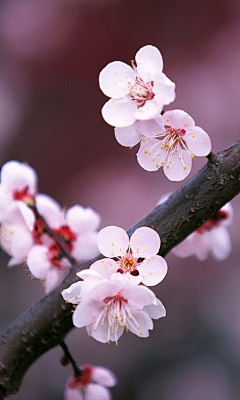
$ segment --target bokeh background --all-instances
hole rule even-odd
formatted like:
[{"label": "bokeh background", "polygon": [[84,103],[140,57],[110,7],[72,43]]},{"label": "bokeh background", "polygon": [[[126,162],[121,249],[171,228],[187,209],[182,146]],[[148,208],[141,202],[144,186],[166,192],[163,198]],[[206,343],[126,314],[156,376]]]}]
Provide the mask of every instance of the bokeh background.
[{"label": "bokeh background", "polygon": [[[180,108],[191,114],[197,123],[211,135],[214,153],[223,149],[239,139],[240,123],[240,3],[236,0],[46,0],[1,0],[0,5],[0,164],[12,159],[27,162],[38,171],[39,179],[39,190],[56,198],[62,205],[69,206],[77,203],[95,208],[102,216],[102,227],[115,224],[127,229],[152,210],[162,194],[179,189],[181,183],[169,182],[161,171],[149,173],[140,168],[136,160],[137,146],[131,150],[120,146],[114,138],[113,129],[103,121],[100,110],[106,99],[98,88],[98,74],[108,62],[119,60],[129,63],[139,48],[149,43],[159,48],[164,58],[164,71],[176,84],[176,101],[167,109]],[[236,400],[240,398],[240,279],[239,256],[239,198],[234,198],[235,219],[231,229],[233,252],[226,262],[216,262],[211,258],[203,263],[192,257],[181,261],[170,253],[167,257],[169,269],[167,278],[154,290],[167,308],[167,317],[157,321],[148,339],[141,339],[129,333],[122,336],[118,346],[98,343],[87,335],[85,329],[71,331],[66,341],[74,357],[80,363],[91,363],[111,368],[119,377],[119,385],[111,391],[115,400]],[[61,350],[57,347],[39,359],[27,373],[19,393],[12,397],[16,400],[61,400],[66,379],[71,373],[71,368],[60,366]],[[7,255],[1,254],[0,303],[0,328],[4,327],[44,295],[43,288],[36,282],[29,280],[23,268],[7,269]],[[191,177],[205,164],[206,160],[195,158]]]}]

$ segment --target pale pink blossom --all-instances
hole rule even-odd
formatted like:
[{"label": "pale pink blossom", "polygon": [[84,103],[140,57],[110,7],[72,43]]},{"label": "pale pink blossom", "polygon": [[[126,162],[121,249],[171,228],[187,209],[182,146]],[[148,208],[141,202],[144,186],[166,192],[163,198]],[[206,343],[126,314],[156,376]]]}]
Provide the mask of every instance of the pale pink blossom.
[{"label": "pale pink blossom", "polygon": [[230,254],[232,248],[231,243],[231,238],[227,228],[231,224],[233,217],[233,209],[230,203],[228,203],[218,211],[213,217],[209,219],[200,227],[172,250],[175,255],[182,258],[188,257],[194,255],[200,260],[204,262],[210,254],[218,261],[225,260]]},{"label": "pale pink blossom", "polygon": [[103,343],[108,343],[112,341],[117,343],[125,329],[143,338],[149,336],[149,330],[153,328],[153,323],[151,318],[158,318],[166,316],[166,311],[160,300],[157,299],[152,291],[145,286],[132,284],[119,280],[108,280],[94,286],[94,290],[88,292],[86,299],[82,298],[80,303],[76,307],[73,314],[73,324],[79,328],[86,326],[88,334],[97,340]]},{"label": "pale pink blossom", "polygon": [[1,170],[1,174],[0,193],[0,222],[2,222],[4,218],[5,213],[8,213],[9,207],[14,205],[14,206],[18,207],[17,201],[22,201],[28,204],[33,204],[35,196],[37,189],[37,175],[34,169],[27,165],[27,164],[12,160],[4,164]]},{"label": "pale pink blossom", "polygon": [[85,365],[80,367],[81,371],[80,375],[75,375],[69,378],[66,384],[64,395],[64,400],[111,400],[111,394],[108,388],[117,385],[117,379],[114,373],[108,369],[100,366]]},{"label": "pale pink blossom", "polygon": [[[79,262],[83,262],[98,255],[97,240],[97,234],[96,230],[100,222],[100,216],[94,210],[77,205],[69,208],[65,213],[57,203],[45,195],[41,199],[39,194],[36,199],[36,203],[38,210],[58,238],[62,240],[69,254]],[[34,277],[45,281],[45,290],[47,294],[52,290],[65,278],[69,271],[71,264],[69,260],[59,246],[51,236],[41,231],[40,225],[40,235],[35,236],[35,245],[31,247],[28,253],[26,262],[30,271]]]},{"label": "pale pink blossom", "polygon": [[108,124],[119,127],[125,127],[133,124],[137,120],[144,120],[156,117],[162,110],[163,106],[172,102],[175,98],[175,84],[170,80],[166,76],[162,71],[163,67],[163,62],[161,54],[157,48],[150,45],[148,45],[141,48],[137,53],[135,58],[137,67],[132,60],[132,68],[123,62],[117,61],[109,63],[101,72],[99,78],[100,87],[104,94],[111,98],[102,108],[102,113],[103,117]]},{"label": "pale pink blossom", "polygon": [[10,266],[20,264],[24,261],[29,250],[34,243],[32,235],[32,231],[34,224],[35,219],[32,210],[28,208],[25,204],[19,201],[20,202],[12,202],[7,210],[4,214],[4,218],[2,221],[0,229],[0,242],[1,248],[11,256],[7,266]]},{"label": "pale pink blossom", "polygon": [[167,178],[173,181],[180,181],[186,178],[191,170],[193,156],[207,156],[211,150],[211,141],[208,134],[202,128],[195,126],[195,122],[189,114],[181,110],[167,111],[154,120],[143,121],[135,127],[142,136],[142,140],[140,148],[137,154],[137,158],[140,165],[147,171],[155,171],[162,167]]},{"label": "pale pink blossom", "polygon": [[[167,263],[162,257],[157,255],[160,247],[160,238],[156,231],[148,227],[141,227],[135,230],[130,239],[124,229],[114,226],[109,226],[101,230],[98,234],[97,241],[99,250],[104,256],[109,257],[98,261],[91,265],[90,269],[98,271],[100,275],[108,279],[114,274],[114,279],[124,279],[136,284],[142,283],[148,286],[152,286],[161,282],[164,278],[167,272]],[[113,260],[117,257],[117,261]]]}]

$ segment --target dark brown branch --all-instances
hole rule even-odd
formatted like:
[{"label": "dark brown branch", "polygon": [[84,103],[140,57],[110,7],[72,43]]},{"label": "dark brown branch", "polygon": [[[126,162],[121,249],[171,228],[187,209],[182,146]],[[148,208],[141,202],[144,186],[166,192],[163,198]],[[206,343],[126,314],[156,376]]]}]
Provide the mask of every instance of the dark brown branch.
[{"label": "dark brown branch", "polygon": [[[208,163],[199,173],[184,186],[170,197],[166,202],[158,207],[128,231],[130,235],[138,226],[149,226],[156,230],[160,235],[162,242],[160,254],[164,256],[173,247],[213,215],[225,204],[240,192],[240,140],[236,144],[223,151],[216,156],[210,154]],[[0,400],[18,390],[22,379],[26,371],[35,360],[42,354],[60,343],[72,327],[72,306],[65,303],[59,293],[77,279],[75,273],[71,272],[64,282],[54,291],[42,299],[4,330],[0,336]],[[93,263],[93,259],[79,267],[79,269],[88,267]]]}]

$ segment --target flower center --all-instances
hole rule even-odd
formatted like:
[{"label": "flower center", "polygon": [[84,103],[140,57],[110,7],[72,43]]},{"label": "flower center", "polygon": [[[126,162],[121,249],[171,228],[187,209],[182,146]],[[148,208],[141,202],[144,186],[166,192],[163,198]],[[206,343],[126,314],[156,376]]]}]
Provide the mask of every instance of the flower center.
[{"label": "flower center", "polygon": [[35,203],[35,199],[33,195],[32,195],[28,192],[28,188],[27,185],[24,189],[20,190],[16,190],[13,192],[13,196],[14,200],[20,200],[24,202],[27,205],[31,207],[33,207]]},{"label": "flower center", "polygon": [[110,297],[106,297],[104,300],[105,306],[100,313],[93,325],[93,330],[103,330],[103,334],[107,328],[107,338],[109,343],[111,340],[116,342],[116,345],[119,337],[119,329],[125,328],[129,326],[135,330],[141,330],[141,328],[132,314],[128,305],[128,301],[123,296],[120,291],[114,296]]},{"label": "flower center", "polygon": [[120,258],[119,262],[118,260],[119,265],[119,269],[120,269],[124,272],[131,272],[137,269],[138,264],[138,260],[135,258],[133,256],[131,252],[130,250],[130,252],[126,252],[124,256]]},{"label": "flower center", "polygon": [[92,367],[89,365],[87,365],[83,367],[81,373],[72,377],[68,384],[70,388],[75,389],[79,389],[87,387],[89,384],[93,382],[92,377]]},{"label": "flower center", "polygon": [[[156,166],[158,169],[160,166],[160,164],[166,164],[167,168],[169,168],[172,162],[172,157],[175,151],[177,152],[182,163],[184,169],[186,170],[187,168],[183,160],[182,154],[182,150],[189,150],[183,137],[187,131],[184,129],[175,129],[168,125],[165,125],[165,133],[160,133],[153,138],[163,138],[159,143],[155,143],[149,150],[145,151],[146,154],[152,155],[152,161],[155,161],[156,158],[160,159]],[[192,153],[191,155],[192,159],[194,157]]]},{"label": "flower center", "polygon": [[227,211],[223,210],[219,210],[215,215],[206,221],[203,225],[199,227],[199,228],[195,231],[201,234],[207,231],[210,231],[221,224],[221,221],[225,220],[229,215]]}]

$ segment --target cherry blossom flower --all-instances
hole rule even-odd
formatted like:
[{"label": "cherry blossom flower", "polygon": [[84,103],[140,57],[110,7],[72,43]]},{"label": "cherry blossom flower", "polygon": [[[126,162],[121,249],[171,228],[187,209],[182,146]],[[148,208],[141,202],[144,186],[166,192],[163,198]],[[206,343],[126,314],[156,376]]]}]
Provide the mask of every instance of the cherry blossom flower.
[{"label": "cherry blossom flower", "polygon": [[[123,275],[122,279],[126,279],[136,284],[142,283],[148,286],[152,286],[161,282],[167,273],[167,263],[161,256],[155,255],[158,253],[160,246],[160,238],[156,231],[147,227],[140,227],[133,233],[130,239],[124,229],[114,226],[110,226],[102,229],[98,234],[97,241],[99,250],[105,257],[111,257],[96,261],[89,269],[98,271],[100,275],[108,279],[112,274]],[[120,279],[116,275],[113,279]],[[113,258],[117,258],[116,262]]]},{"label": "cherry blossom flower", "polygon": [[32,232],[34,225],[34,221],[35,219],[32,210],[28,208],[25,204],[19,201],[20,202],[15,202],[10,205],[8,211],[5,211],[4,215],[4,219],[2,221],[0,229],[0,240],[1,248],[7,253],[11,256],[7,266],[13,266],[19,264],[23,262],[29,250],[34,243]]},{"label": "cherry blossom flower", "polygon": [[0,221],[2,222],[5,213],[9,211],[10,206],[14,206],[18,207],[17,201],[22,201],[28,204],[33,204],[35,195],[37,190],[37,175],[34,169],[26,164],[14,160],[8,162],[4,164],[1,170],[0,197]]},{"label": "cherry blossom flower", "polygon": [[[98,254],[97,243],[97,234],[96,230],[100,222],[100,217],[96,212],[89,208],[85,208],[79,205],[76,205],[68,209],[65,213],[56,202],[46,196],[39,198],[40,194],[36,198],[36,203],[38,210],[53,231],[55,235],[63,241],[69,254],[79,262],[85,261],[97,255]],[[62,250],[52,237],[41,231],[41,224],[37,228],[37,235],[35,234],[35,243],[29,250],[26,261],[29,269],[33,276],[37,278],[45,281],[45,290],[47,294],[56,287],[67,275],[71,266],[70,262]]]},{"label": "cherry blossom flower", "polygon": [[141,48],[135,56],[137,67],[132,60],[132,68],[123,62],[117,61],[109,63],[101,72],[99,78],[100,87],[104,94],[111,98],[102,108],[102,115],[106,122],[112,126],[123,127],[131,125],[137,120],[145,120],[156,117],[162,110],[163,106],[172,102],[175,98],[175,84],[170,80],[166,76],[162,71],[163,67],[163,62],[161,54],[157,48],[150,45]]},{"label": "cherry blossom flower", "polygon": [[185,112],[181,110],[167,111],[161,116],[154,120],[144,121],[136,127],[139,133],[143,136],[140,148],[137,154],[137,158],[140,165],[147,171],[155,171],[162,167],[167,178],[173,181],[180,181],[186,178],[190,172],[194,156],[207,156],[211,150],[211,141],[207,133],[201,128],[195,125],[194,120]]},{"label": "cherry blossom flower", "polygon": [[73,324],[79,328],[86,326],[88,334],[97,340],[103,343],[108,343],[112,341],[117,343],[124,330],[130,331],[140,337],[149,337],[149,329],[153,329],[153,323],[151,318],[157,319],[166,315],[166,311],[160,300],[157,299],[152,291],[145,286],[128,283],[124,280],[109,280],[101,283],[94,286],[94,290],[89,291],[85,300],[82,295],[81,302],[75,308],[73,315]]},{"label": "cherry blossom flower", "polygon": [[113,372],[106,368],[99,366],[85,365],[80,367],[82,372],[77,376],[75,375],[69,378],[66,384],[64,395],[64,400],[110,400],[111,396],[110,392],[107,388],[115,386],[117,383],[117,379]]},{"label": "cherry blossom flower", "polygon": [[188,257],[194,255],[200,260],[202,261],[206,260],[210,253],[217,261],[225,260],[230,254],[232,246],[231,245],[231,238],[227,228],[231,224],[233,217],[233,209],[231,204],[228,203],[218,211],[213,217],[209,219],[200,227],[172,250],[175,255],[182,258]]}]

